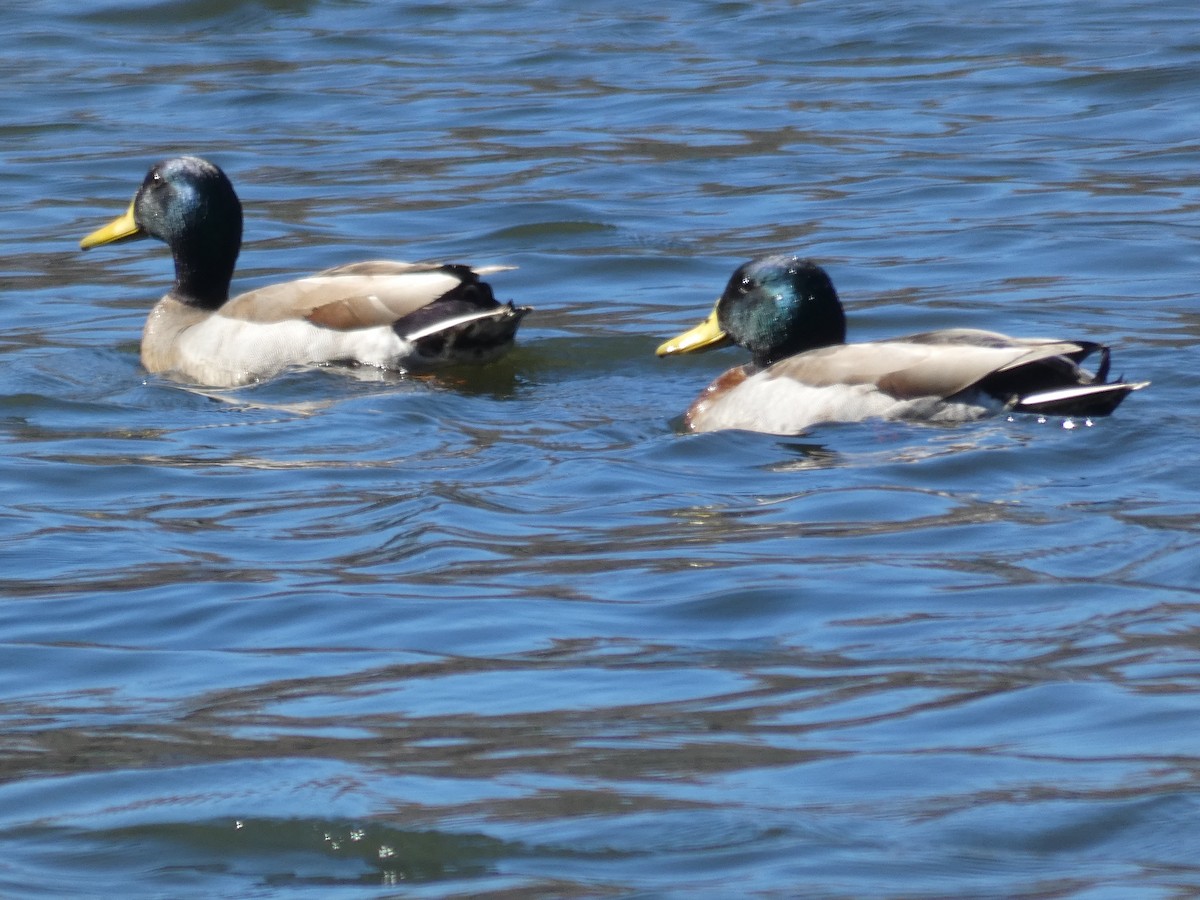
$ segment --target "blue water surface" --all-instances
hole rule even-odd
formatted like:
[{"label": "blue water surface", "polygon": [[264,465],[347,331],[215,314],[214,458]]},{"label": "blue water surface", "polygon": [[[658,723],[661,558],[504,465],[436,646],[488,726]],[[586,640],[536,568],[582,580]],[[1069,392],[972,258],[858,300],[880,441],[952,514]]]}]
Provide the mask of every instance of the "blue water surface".
[{"label": "blue water surface", "polygon": [[[0,359],[0,895],[90,897],[1183,897],[1199,893],[1200,572],[1195,272],[1200,268],[1199,7],[1184,2],[788,2],[378,4],[344,0],[24,0],[0,13],[9,50],[0,60],[0,273],[6,317]],[[206,156],[230,173],[247,211],[237,289],[377,256],[517,266],[492,278],[498,296],[534,306],[515,351],[494,366],[433,377],[374,378],[311,370],[235,391],[200,390],[142,370],[137,345],[147,309],[171,282],[169,254],[151,241],[79,252],[78,239],[123,210],[151,162],[180,152]],[[1118,373],[1154,382],[1105,420],[1000,417],[951,429],[885,421],[823,427],[798,437],[681,433],[679,413],[741,350],[658,361],[653,348],[705,315],[734,266],[763,252],[811,255],[831,271],[857,340],[956,325],[1107,342]]]}]

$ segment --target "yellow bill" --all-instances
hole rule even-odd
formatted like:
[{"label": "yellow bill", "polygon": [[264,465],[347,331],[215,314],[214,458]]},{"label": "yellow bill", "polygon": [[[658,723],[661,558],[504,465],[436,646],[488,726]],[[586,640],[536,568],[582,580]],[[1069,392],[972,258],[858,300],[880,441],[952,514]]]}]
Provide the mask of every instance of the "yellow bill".
[{"label": "yellow bill", "polygon": [[656,356],[660,356],[704,351],[729,345],[731,341],[718,324],[717,312],[714,307],[713,312],[697,326],[660,345],[656,351]]},{"label": "yellow bill", "polygon": [[134,205],[132,201],[126,212],[108,224],[92,232],[82,239],[80,243],[81,249],[85,250],[98,246],[145,237],[145,233],[136,222],[134,216]]}]

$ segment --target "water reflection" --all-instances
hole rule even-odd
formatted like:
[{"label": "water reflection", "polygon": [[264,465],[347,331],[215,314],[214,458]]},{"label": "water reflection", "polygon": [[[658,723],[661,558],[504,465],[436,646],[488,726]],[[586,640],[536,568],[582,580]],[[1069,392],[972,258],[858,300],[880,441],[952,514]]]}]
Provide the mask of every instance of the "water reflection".
[{"label": "water reflection", "polygon": [[[0,348],[0,722],[0,893],[183,897],[288,892],[526,896],[662,895],[1025,896],[1194,892],[1196,567],[1194,375],[1180,362],[1194,343],[1194,122],[1188,103],[1196,8],[1176,3],[963,9],[697,1],[686,13],[614,7],[349,5],[325,2],[103,4],[85,9],[50,1],[11,9],[0,111],[10,124],[4,201],[16,228],[0,244],[9,314]],[[161,258],[95,264],[72,241],[151,160],[187,150],[243,172],[254,237],[241,254],[243,287],[368,256],[514,263],[497,290],[538,309],[516,352],[492,368],[397,380],[366,372],[299,372],[239,392],[198,392],[140,371],[136,335],[166,276]],[[888,422],[819,429],[801,438],[676,434],[672,421],[716,368],[712,358],[662,368],[652,349],[742,258],[784,249],[820,258],[833,269],[864,339],[960,323],[1033,336],[1073,327],[1114,342],[1118,368],[1155,381],[1145,400],[1092,427],[998,419],[952,430]]]}]

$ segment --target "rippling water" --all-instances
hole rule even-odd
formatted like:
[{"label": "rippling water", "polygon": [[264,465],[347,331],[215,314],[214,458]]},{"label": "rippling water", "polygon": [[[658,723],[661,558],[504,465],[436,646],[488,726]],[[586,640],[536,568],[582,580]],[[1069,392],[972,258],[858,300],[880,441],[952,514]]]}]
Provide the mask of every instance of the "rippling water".
[{"label": "rippling water", "polygon": [[[1198,892],[1200,664],[1196,379],[1200,124],[1194,99],[1200,13],[1193,3],[756,2],[399,5],[330,0],[25,1],[0,12],[10,50],[0,61],[0,258],[7,324],[0,342],[0,722],[0,894],[145,897],[594,896],[1168,897]],[[145,243],[79,254],[77,239],[124,208],[151,161],[185,151],[213,158],[233,177],[248,211],[238,287],[376,255],[518,265],[493,279],[499,296],[535,306],[514,353],[496,366],[434,378],[375,380],[315,371],[232,392],[200,392],[142,372],[136,346],[146,311],[171,277],[165,248]],[[1118,373],[1154,382],[1105,421],[995,420],[951,429],[882,422],[825,427],[798,438],[679,434],[677,414],[738,352],[659,362],[653,347],[700,317],[740,260],[786,249],[821,259],[848,301],[851,335],[864,339],[952,324],[1110,341]]]}]

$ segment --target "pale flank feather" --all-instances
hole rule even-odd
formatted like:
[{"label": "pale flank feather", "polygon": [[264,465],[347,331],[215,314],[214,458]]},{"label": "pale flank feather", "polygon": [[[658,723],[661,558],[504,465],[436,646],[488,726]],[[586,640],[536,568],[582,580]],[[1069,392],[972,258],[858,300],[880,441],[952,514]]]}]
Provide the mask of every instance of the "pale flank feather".
[{"label": "pale flank feather", "polygon": [[883,392],[871,383],[829,384],[818,387],[784,378],[772,377],[770,372],[758,372],[724,394],[709,400],[701,396],[684,415],[689,430],[704,432],[734,429],[784,435],[801,433],[819,424],[834,422],[857,422],[875,418],[951,423],[974,420],[998,411],[1003,405],[984,396],[970,401],[948,402],[938,395],[899,399]]},{"label": "pale flank feather", "polygon": [[253,321],[209,313],[197,321],[193,310],[167,296],[152,310],[143,333],[142,362],[148,372],[177,372],[195,383],[218,387],[232,387],[270,378],[290,367],[344,362],[383,368],[394,367],[394,361],[410,348],[389,325],[349,331],[319,327],[301,319]]}]

